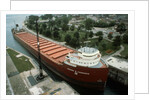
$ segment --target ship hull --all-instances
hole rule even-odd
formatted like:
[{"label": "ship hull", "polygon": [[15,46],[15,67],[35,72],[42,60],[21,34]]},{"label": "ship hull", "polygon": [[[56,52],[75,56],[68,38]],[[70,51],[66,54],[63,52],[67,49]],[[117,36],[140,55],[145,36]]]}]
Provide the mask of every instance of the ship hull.
[{"label": "ship hull", "polygon": [[[93,68],[91,69],[79,66],[75,67],[70,66],[64,63],[60,64],[58,64],[53,61],[49,59],[44,55],[41,54],[41,60],[44,65],[46,65],[46,67],[65,80],[71,82],[71,83],[79,85],[79,86],[88,88],[101,91],[105,91],[104,90],[106,84],[108,73],[108,69],[107,67],[96,69],[98,68]],[[33,55],[37,58],[38,58],[38,51],[34,48],[26,43],[15,34],[13,34],[14,38],[20,43]]]}]

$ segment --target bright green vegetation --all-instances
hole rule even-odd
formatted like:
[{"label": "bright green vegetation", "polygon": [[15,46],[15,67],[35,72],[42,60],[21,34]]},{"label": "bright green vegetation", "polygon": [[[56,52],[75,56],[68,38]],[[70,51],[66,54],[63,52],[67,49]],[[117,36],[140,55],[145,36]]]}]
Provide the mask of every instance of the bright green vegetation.
[{"label": "bright green vegetation", "polygon": [[122,57],[127,58],[128,58],[128,44],[123,44],[124,48],[124,49],[125,50],[120,53]]},{"label": "bright green vegetation", "polygon": [[90,41],[89,46],[92,45],[94,46],[94,44],[96,48],[98,48],[102,55],[102,56],[111,54],[115,52],[120,49],[119,45],[117,48],[113,46],[113,42],[111,42],[107,40],[104,39],[99,42],[98,43],[98,39],[90,39],[91,43]]},{"label": "bright green vegetation", "polygon": [[17,69],[20,73],[24,71],[31,70],[29,69],[33,68],[33,66],[29,60],[30,59],[24,56],[19,57],[15,57],[20,53],[18,53],[15,51],[11,49],[7,49],[7,51],[15,65]]}]

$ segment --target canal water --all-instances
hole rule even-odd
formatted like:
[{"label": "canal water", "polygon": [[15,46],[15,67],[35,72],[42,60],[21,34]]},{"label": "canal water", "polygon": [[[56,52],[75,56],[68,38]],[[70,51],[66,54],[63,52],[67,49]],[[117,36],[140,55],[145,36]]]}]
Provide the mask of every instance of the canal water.
[{"label": "canal water", "polygon": [[[14,15],[9,14],[7,15],[6,16],[6,44],[7,46],[16,50],[32,58],[34,62],[38,65],[37,59],[30,53],[21,45],[14,39],[12,33],[11,34],[11,29],[15,27],[16,24],[19,24],[19,27],[22,28],[22,24],[26,17],[26,16],[30,16],[27,14],[12,14]],[[128,95],[128,88],[121,85],[117,83],[112,81],[113,80],[108,79],[105,90],[104,92],[95,91],[83,88],[73,84],[67,82],[72,88],[76,90],[79,94],[84,95]],[[43,68],[53,80],[59,82],[64,81],[63,79],[58,76],[54,73],[49,70],[43,65],[42,66]]]}]

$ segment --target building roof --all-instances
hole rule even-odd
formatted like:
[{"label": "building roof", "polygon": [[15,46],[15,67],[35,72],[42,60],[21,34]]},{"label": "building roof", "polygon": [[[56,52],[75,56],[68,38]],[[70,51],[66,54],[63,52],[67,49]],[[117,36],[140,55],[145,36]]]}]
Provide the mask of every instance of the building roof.
[{"label": "building roof", "polygon": [[117,58],[115,57],[111,57],[107,59],[106,62],[111,66],[121,70],[125,72],[128,72],[128,62],[126,60]]}]

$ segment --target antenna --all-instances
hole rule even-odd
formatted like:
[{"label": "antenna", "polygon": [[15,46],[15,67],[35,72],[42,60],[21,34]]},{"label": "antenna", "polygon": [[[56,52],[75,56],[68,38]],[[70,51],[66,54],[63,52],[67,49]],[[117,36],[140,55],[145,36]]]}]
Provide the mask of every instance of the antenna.
[{"label": "antenna", "polygon": [[42,70],[41,62],[40,49],[39,37],[38,28],[38,21],[37,23],[38,19],[36,19],[36,28],[37,36],[37,40],[38,52],[38,56],[39,70],[40,74],[37,76],[37,80],[42,80],[44,78]]}]

